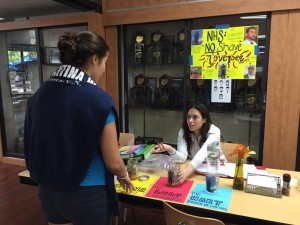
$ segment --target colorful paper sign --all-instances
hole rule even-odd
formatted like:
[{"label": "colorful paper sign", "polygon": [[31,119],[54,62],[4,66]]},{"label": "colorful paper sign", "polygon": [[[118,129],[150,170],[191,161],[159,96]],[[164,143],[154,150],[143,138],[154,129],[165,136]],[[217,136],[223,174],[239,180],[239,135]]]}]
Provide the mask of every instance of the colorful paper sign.
[{"label": "colorful paper sign", "polygon": [[223,79],[227,78],[236,79],[255,79],[257,55],[260,52],[257,52],[257,43],[258,25],[253,26],[243,27],[226,27],[219,29],[208,29],[192,30],[191,50],[192,62],[190,69],[191,73],[190,78],[194,80],[196,76],[200,79]]},{"label": "colorful paper sign", "polygon": [[[134,189],[131,193],[127,193],[129,194],[139,196],[145,196],[145,195],[153,184],[158,180],[158,177],[156,176],[152,176],[152,174],[149,178],[149,180],[143,181],[139,181],[138,179],[134,180],[132,180],[133,183],[135,188]],[[125,191],[121,186],[117,180],[115,186],[116,187],[116,191],[119,193],[125,193]]]},{"label": "colorful paper sign", "polygon": [[215,193],[211,193],[207,191],[206,190],[206,184],[196,184],[193,190],[192,189],[186,203],[189,204],[205,207],[223,211],[227,211],[231,197],[232,193],[232,189],[219,187]]},{"label": "colorful paper sign", "polygon": [[147,193],[146,196],[149,197],[154,198],[171,201],[183,203],[186,199],[192,186],[194,181],[192,180],[187,180],[180,185],[175,187],[168,186],[168,179],[165,177],[160,177],[157,181]]}]

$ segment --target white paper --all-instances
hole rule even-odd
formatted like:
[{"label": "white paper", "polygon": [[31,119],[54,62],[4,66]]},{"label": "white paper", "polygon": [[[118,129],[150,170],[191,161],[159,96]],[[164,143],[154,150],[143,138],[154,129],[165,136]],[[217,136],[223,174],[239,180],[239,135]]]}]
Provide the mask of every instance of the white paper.
[{"label": "white paper", "polygon": [[[220,164],[219,169],[219,174],[220,176],[229,177],[234,177],[234,175],[236,164],[234,163],[223,163],[225,164]],[[243,167],[243,175],[244,179],[247,179],[248,173],[252,173],[257,174],[266,175],[269,173],[265,170],[258,169],[252,164],[244,164]],[[197,172],[205,174],[207,171],[207,165],[203,163],[196,169]]]},{"label": "white paper", "polygon": [[222,103],[231,103],[231,86],[232,82],[231,79],[212,79],[211,85],[212,83],[211,90],[211,102]]},{"label": "white paper", "polygon": [[[268,188],[277,189],[278,182],[276,178],[273,176],[257,176],[253,175],[255,176],[248,176],[247,183],[247,184],[259,186]],[[278,177],[277,175],[276,177]]]}]

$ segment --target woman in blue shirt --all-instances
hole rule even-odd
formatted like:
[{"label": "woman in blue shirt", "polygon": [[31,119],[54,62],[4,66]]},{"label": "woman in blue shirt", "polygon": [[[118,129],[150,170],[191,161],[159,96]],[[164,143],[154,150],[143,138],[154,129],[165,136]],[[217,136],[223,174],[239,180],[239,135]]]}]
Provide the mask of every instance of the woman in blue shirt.
[{"label": "woman in blue shirt", "polygon": [[61,36],[58,43],[59,57],[62,64],[55,73],[39,89],[29,100],[25,120],[24,146],[26,165],[30,172],[30,176],[39,186],[39,197],[42,208],[48,218],[49,224],[100,225],[110,224],[112,213],[118,215],[119,208],[114,183],[114,174],[126,191],[131,191],[134,187],[129,177],[124,163],[119,154],[118,147],[119,126],[117,113],[112,98],[96,84],[105,71],[109,48],[103,38],[96,33],[85,31],[77,34],[73,33],[67,33]]}]

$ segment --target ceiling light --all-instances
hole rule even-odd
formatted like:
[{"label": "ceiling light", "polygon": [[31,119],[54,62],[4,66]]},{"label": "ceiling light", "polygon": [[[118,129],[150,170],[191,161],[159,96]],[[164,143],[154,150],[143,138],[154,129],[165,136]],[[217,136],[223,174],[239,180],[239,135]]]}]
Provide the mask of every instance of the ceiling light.
[{"label": "ceiling light", "polygon": [[267,15],[257,15],[255,16],[245,16],[239,17],[242,19],[266,19],[267,17]]}]

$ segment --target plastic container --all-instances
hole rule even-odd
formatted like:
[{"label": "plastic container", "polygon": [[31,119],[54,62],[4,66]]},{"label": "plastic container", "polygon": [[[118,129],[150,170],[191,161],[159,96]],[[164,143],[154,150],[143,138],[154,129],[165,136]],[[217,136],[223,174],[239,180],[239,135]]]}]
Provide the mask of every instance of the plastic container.
[{"label": "plastic container", "polygon": [[208,143],[207,150],[207,154],[206,163],[207,167],[206,180],[206,190],[213,193],[217,191],[219,179],[219,174],[220,156],[220,145],[218,141],[216,141],[209,144]]}]

